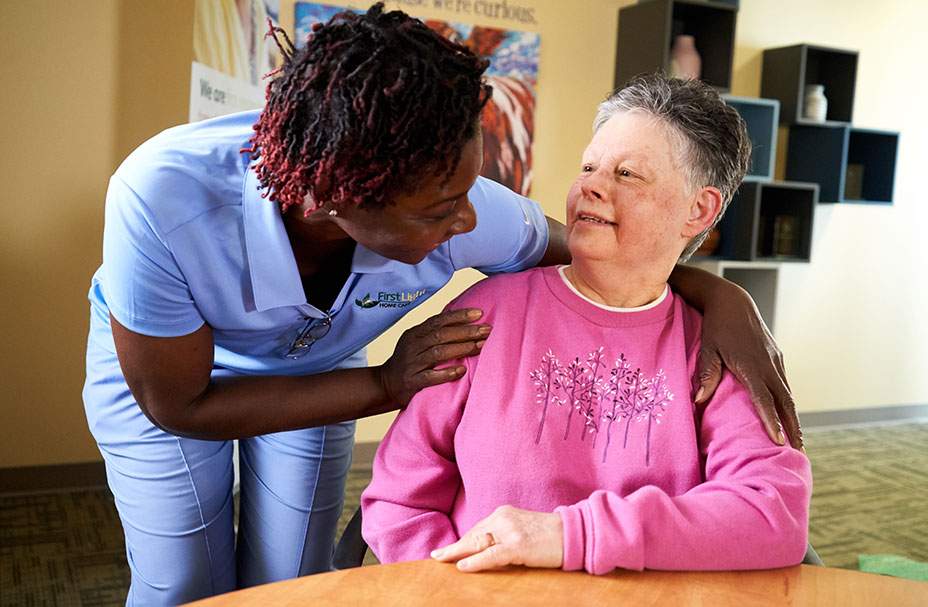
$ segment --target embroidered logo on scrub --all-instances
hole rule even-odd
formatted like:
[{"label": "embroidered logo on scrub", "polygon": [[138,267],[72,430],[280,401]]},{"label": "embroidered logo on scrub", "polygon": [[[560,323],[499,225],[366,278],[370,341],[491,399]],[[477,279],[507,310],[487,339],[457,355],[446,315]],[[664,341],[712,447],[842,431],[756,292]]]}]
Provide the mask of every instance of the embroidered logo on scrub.
[{"label": "embroidered logo on scrub", "polygon": [[389,308],[401,308],[409,306],[420,298],[427,292],[424,288],[412,291],[386,292],[380,291],[374,299],[369,292],[363,298],[355,299],[355,303],[359,308],[368,309],[376,307]]},{"label": "embroidered logo on scrub", "polygon": [[645,465],[650,463],[650,441],[653,424],[661,424],[661,418],[674,397],[668,386],[664,371],[660,369],[654,377],[647,378],[638,367],[633,370],[631,364],[622,353],[610,366],[601,348],[588,354],[584,363],[578,356],[564,366],[551,349],[542,357],[541,365],[529,374],[535,386],[537,403],[543,407],[535,439],[536,445],[540,441],[544,428],[549,405],[567,409],[563,439],[567,441],[571,428],[571,422],[575,412],[579,412],[585,421],[579,430],[579,439],[584,442],[588,434],[592,436],[591,447],[595,448],[600,433],[605,432],[605,443],[602,449],[602,462],[606,461],[613,435],[613,425],[624,423],[623,448],[627,446],[630,422],[647,423]]}]

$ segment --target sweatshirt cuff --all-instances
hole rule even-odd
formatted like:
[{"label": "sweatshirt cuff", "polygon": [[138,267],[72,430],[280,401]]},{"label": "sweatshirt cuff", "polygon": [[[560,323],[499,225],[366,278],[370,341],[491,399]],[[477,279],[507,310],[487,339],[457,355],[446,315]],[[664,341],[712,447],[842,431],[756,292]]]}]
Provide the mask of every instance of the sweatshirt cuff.
[{"label": "sweatshirt cuff", "polygon": [[563,561],[562,570],[567,571],[584,570],[585,537],[583,517],[579,509],[573,506],[560,506],[554,510],[560,515],[563,529]]}]

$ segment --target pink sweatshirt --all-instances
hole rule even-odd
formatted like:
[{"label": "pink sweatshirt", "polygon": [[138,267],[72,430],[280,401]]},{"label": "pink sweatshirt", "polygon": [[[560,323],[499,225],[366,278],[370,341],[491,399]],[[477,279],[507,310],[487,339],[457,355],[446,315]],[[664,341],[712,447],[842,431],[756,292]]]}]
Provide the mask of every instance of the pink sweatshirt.
[{"label": "pink sweatshirt", "polygon": [[425,559],[433,549],[451,543],[501,505],[560,514],[563,523],[564,569],[601,574],[616,568],[682,570],[775,568],[800,563],[806,548],[811,479],[809,461],[799,451],[775,445],[767,436],[745,389],[727,371],[711,402],[699,408],[693,404],[693,376],[700,345],[701,315],[669,290],[655,305],[623,311],[601,307],[576,293],[555,267],[489,278],[470,288],[449,307],[480,307],[493,330],[479,356],[463,360],[468,372],[461,380],[422,390],[396,420],[377,451],[371,484],[362,496],[363,536],[382,562]]}]

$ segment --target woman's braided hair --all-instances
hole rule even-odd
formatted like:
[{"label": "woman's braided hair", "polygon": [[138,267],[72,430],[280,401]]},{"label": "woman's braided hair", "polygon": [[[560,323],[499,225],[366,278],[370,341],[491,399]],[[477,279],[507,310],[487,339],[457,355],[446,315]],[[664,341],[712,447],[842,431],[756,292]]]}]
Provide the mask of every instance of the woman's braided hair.
[{"label": "woman's braided hair", "polygon": [[[457,168],[463,146],[476,135],[480,112],[492,93],[482,77],[488,63],[460,45],[452,43],[401,11],[384,12],[383,3],[377,3],[364,14],[344,12],[335,15],[327,24],[316,24],[304,47],[297,51],[281,29],[271,29],[285,59],[267,88],[267,103],[254,129],[249,148],[265,196],[278,203],[284,211],[292,205],[302,204],[308,193],[314,204],[310,207],[356,205],[381,206],[395,193],[415,189],[415,179],[426,176],[427,171],[448,177]],[[276,35],[281,34],[286,45],[281,44]]]}]

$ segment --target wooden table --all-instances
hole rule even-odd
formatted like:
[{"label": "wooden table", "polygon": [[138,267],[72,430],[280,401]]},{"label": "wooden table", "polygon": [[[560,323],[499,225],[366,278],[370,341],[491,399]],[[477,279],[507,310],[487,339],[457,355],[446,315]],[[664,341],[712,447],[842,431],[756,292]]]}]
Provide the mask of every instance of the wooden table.
[{"label": "wooden table", "polygon": [[605,576],[594,576],[578,572],[518,568],[473,574],[460,573],[452,565],[429,561],[419,561],[382,566],[370,566],[299,578],[238,591],[193,603],[201,607],[220,607],[243,605],[295,605],[315,607],[319,605],[407,606],[451,607],[462,605],[491,606],[554,605],[602,607],[609,604],[669,606],[688,605],[723,606],[776,606],[794,605],[928,607],[928,583],[918,582],[846,570],[803,565],[779,570],[736,572],[637,572],[621,571]]}]

